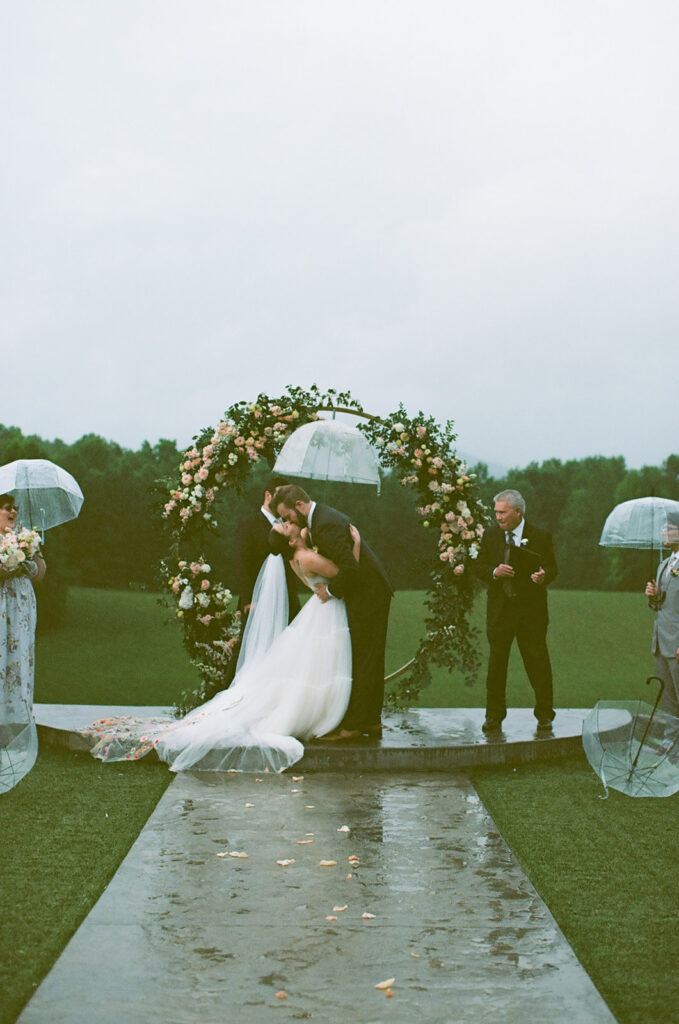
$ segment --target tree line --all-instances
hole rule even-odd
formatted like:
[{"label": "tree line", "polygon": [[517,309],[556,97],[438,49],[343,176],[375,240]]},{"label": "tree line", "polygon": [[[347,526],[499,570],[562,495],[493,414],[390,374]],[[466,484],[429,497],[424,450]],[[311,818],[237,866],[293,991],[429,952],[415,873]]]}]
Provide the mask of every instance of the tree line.
[{"label": "tree line", "polygon": [[[163,589],[158,566],[168,550],[168,537],[161,513],[170,484],[176,484],[181,453],[174,441],[163,439],[133,451],[91,433],[70,444],[23,433],[18,427],[0,425],[0,465],[24,458],[45,458],[54,461],[76,477],[86,497],[79,519],[47,532],[44,551],[50,568],[39,594],[41,627],[58,624],[64,609],[69,585],[109,588]],[[563,462],[553,459],[510,470],[503,478],[492,477],[483,462],[472,468],[491,519],[493,495],[508,486],[520,490],[527,501],[527,518],[552,531],[560,569],[557,586],[570,589],[603,590],[638,589],[652,569],[651,554],[600,548],[598,542],[605,519],[616,503],[650,494],[679,500],[679,455],[670,455],[661,466],[627,469],[624,458],[597,456]],[[391,475],[384,476],[381,496],[368,486],[300,481],[315,499],[340,507],[350,515],[387,567],[395,588],[426,589],[436,557],[436,537],[422,527],[410,491]],[[215,533],[206,529],[201,540],[205,555],[227,585],[233,576],[233,536],[238,520],[257,509],[270,468],[256,465],[241,492],[225,491],[214,511],[220,527]]]}]

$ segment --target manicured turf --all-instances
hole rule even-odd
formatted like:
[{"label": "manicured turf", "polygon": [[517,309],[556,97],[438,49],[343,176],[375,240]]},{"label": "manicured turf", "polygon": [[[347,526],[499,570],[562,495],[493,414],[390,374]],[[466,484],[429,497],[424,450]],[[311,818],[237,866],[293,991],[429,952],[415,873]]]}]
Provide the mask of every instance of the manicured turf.
[{"label": "manicured turf", "polygon": [[632,799],[612,790],[607,799],[599,799],[602,787],[583,756],[562,762],[469,770],[469,774],[479,794],[520,863],[551,910],[575,952],[604,997],[619,1024],[664,1024],[679,1021],[679,917],[676,909],[679,880],[676,851],[678,796],[662,799]]},{"label": "manicured turf", "polygon": [[[49,703],[171,704],[198,675],[182,646],[179,628],[156,595],[78,588],[69,591],[67,624],[61,629],[41,635],[38,640],[35,700]],[[645,678],[654,671],[650,648],[651,615],[641,594],[557,591],[550,595],[551,620],[549,642],[555,677],[555,702],[561,707],[589,707],[599,699],[618,699],[643,695]],[[468,687],[460,675],[434,668],[432,683],[421,696],[422,707],[476,707],[484,705],[484,675],[487,646],[484,631],[484,599],[480,597],[474,611],[474,622],[478,630],[481,664],[476,684]],[[393,671],[413,656],[424,628],[423,594],[419,592],[398,592],[392,606],[387,653],[387,672]],[[526,680],[517,650],[512,651],[507,698],[512,706],[532,706],[532,692]]]},{"label": "manicured turf", "polygon": [[[600,784],[582,758],[565,763],[473,770],[473,779],[486,805],[621,1023],[679,1020],[677,1009],[675,898],[678,880],[674,842],[677,800],[632,800],[614,792],[607,801],[599,800]],[[0,1024],[10,1024],[115,871],[172,776],[159,764],[103,765],[84,755],[58,752],[42,746],[35,769],[14,790],[0,798],[0,876],[3,880],[0,908]],[[67,625],[38,639],[35,700],[42,702],[170,704],[195,673],[182,647],[179,632],[154,595],[74,588],[69,595]],[[589,707],[599,699],[644,696],[644,678],[654,670],[649,652],[650,615],[640,595],[555,591],[551,596],[550,648],[554,665],[556,704],[562,707]],[[420,593],[398,593],[392,611],[387,659],[388,672],[412,657],[423,627],[423,601]],[[478,681],[471,689],[459,678],[438,670],[421,700],[423,706],[482,706],[485,651],[482,599],[474,611],[480,634],[482,665]],[[508,693],[511,706],[532,706],[532,696],[518,659],[512,656]]]},{"label": "manicured turf", "polygon": [[35,768],[14,789],[0,797],[0,873],[2,897],[0,901],[0,1024],[11,1024],[119,866],[172,777],[159,763],[104,765],[85,754],[63,753],[42,745]]}]

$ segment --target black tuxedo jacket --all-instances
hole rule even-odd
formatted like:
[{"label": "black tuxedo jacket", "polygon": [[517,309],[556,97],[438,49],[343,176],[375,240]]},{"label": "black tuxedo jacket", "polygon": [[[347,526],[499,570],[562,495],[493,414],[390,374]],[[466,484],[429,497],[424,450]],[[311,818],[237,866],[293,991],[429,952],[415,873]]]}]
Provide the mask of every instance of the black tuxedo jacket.
[{"label": "black tuxedo jacket", "polygon": [[529,571],[522,572],[518,569],[512,580],[515,592],[514,598],[508,596],[503,585],[507,577],[493,578],[493,569],[505,562],[506,543],[505,532],[495,525],[489,527],[484,534],[478,558],[475,564],[476,574],[488,585],[487,624],[489,631],[500,624],[505,613],[511,609],[512,613],[531,620],[536,627],[546,627],[548,622],[547,599],[547,585],[557,577],[557,568],[551,534],[525,521],[521,546],[540,556],[540,564],[546,573],[544,584],[536,584],[531,581]]},{"label": "black tuxedo jacket", "polygon": [[333,596],[346,599],[348,613],[361,604],[369,606],[372,601],[379,602],[392,594],[392,587],[383,566],[368,544],[361,540],[360,560],[357,564],[353,554],[353,542],[350,531],[351,521],[346,515],[329,506],[316,504],[311,518],[310,537],[312,546],[338,566],[339,573],[330,582],[329,589]]},{"label": "black tuxedo jacket", "polygon": [[[262,564],[271,552],[268,539],[271,528],[271,524],[265,515],[260,511],[239,522],[236,532],[233,553],[235,569],[235,588],[239,597],[239,610],[251,603],[254,586]],[[297,589],[299,581],[286,560],[285,565],[289,604],[289,620],[298,612],[300,607]]]}]

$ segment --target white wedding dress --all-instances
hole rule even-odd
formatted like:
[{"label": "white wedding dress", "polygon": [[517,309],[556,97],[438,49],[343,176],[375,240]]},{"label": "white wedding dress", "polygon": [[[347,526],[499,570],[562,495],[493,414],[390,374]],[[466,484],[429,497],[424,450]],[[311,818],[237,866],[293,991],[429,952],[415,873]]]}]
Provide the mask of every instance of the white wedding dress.
[{"label": "white wedding dress", "polygon": [[[128,719],[108,721],[91,753],[102,760],[136,759],[154,748],[173,771],[198,770],[259,772],[284,770],[304,756],[303,741],[326,734],[339,724],[348,706],[351,688],[351,645],[344,600],[332,599],[323,604],[314,594],[287,628],[281,626],[287,619],[287,603],[283,619],[280,605],[287,601],[283,557],[272,554],[264,563],[254,591],[253,605],[245,631],[237,672],[231,686],[180,720],[145,722]],[[305,580],[310,587],[327,579],[315,577]]]}]

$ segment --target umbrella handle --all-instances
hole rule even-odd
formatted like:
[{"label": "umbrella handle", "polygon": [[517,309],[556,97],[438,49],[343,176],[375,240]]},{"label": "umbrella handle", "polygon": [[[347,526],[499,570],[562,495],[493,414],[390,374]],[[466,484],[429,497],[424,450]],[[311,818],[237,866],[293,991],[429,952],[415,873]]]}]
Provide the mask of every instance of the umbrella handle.
[{"label": "umbrella handle", "polygon": [[652,675],[647,678],[646,682],[647,686],[651,681],[655,680],[660,684],[653,708],[650,715],[640,743],[639,748],[632,764],[632,768],[636,767],[639,756],[649,730],[652,721],[662,695],[665,685],[664,681],[658,676]]}]

